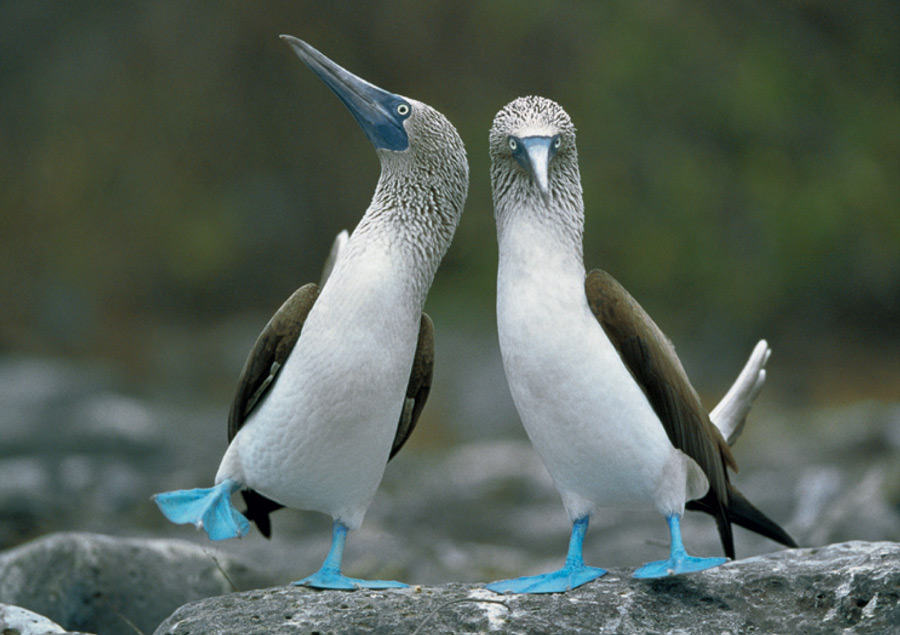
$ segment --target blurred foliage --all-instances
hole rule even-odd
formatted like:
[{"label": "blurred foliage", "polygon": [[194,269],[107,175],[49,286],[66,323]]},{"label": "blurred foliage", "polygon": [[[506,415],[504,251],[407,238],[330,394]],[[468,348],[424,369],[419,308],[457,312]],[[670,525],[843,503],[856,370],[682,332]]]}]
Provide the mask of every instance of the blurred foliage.
[{"label": "blurred foliage", "polygon": [[495,112],[518,95],[539,93],[561,102],[577,125],[587,210],[586,261],[614,273],[676,339],[712,349],[739,345],[740,355],[759,337],[808,342],[793,352],[809,354],[825,334],[900,343],[900,5],[893,0],[542,2],[536,0],[460,1],[169,2],[9,2],[0,4],[0,342],[5,351],[138,355],[145,325],[172,322],[194,327],[246,311],[270,312],[298,285],[315,278],[336,231],[354,226],[368,202],[379,172],[375,153],[338,101],[277,37],[281,32],[300,36],[352,71],[390,90],[426,101],[454,121],[468,147],[472,177],[466,213],[428,301],[433,313],[465,330],[493,330],[495,243],[488,172],[487,133]]}]

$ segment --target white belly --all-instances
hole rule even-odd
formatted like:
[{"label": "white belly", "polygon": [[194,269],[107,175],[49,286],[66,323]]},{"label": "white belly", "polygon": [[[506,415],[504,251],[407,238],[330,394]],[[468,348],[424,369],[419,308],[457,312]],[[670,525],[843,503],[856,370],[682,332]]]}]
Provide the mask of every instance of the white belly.
[{"label": "white belly", "polygon": [[684,455],[674,448],[653,409],[587,306],[581,283],[570,290],[556,288],[560,296],[546,302],[547,285],[514,288],[501,284],[498,297],[498,325],[501,350],[512,396],[529,437],[552,477],[572,519],[591,513],[595,507],[655,507],[666,514],[682,509],[685,493]]},{"label": "white belly", "polygon": [[[231,443],[220,466],[216,481],[231,478],[286,506],[322,512],[342,521],[352,530],[359,526],[383,476],[403,405],[418,334],[419,309],[404,307],[374,312],[334,302],[325,289],[310,314],[299,339],[267,396],[246,422]],[[345,294],[356,302],[355,294]]]}]

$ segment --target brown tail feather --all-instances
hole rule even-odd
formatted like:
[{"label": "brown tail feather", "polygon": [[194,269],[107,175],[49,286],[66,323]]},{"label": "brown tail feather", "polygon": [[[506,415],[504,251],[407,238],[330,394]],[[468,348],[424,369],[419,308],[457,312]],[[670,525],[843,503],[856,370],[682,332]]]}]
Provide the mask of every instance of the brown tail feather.
[{"label": "brown tail feather", "polygon": [[730,520],[728,516],[728,511],[711,491],[701,499],[686,502],[686,509],[696,511],[701,511],[713,516],[715,520],[725,555],[732,560],[735,559],[735,553],[733,537]]},{"label": "brown tail feather", "polygon": [[731,523],[734,523],[786,546],[794,548],[798,546],[791,536],[775,522],[769,518],[758,509],[737,489],[729,483],[729,502],[725,511],[727,518],[717,512],[718,501],[709,495],[699,500],[689,501],[686,505],[686,510],[701,511],[712,515],[716,520],[721,542],[727,558],[735,559],[735,554]]},{"label": "brown tail feather", "polygon": [[753,505],[748,499],[735,488],[732,485],[729,489],[729,499],[728,513],[730,521],[773,540],[788,547],[795,548],[799,546],[787,532]]}]

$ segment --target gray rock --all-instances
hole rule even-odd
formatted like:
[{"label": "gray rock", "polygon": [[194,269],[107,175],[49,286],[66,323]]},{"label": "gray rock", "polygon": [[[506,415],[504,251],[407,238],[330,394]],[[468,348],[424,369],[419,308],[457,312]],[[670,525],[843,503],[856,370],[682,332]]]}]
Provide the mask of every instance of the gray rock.
[{"label": "gray rock", "polygon": [[0,604],[0,632],[4,635],[44,635],[69,633],[70,632],[45,617],[19,607],[4,604]]},{"label": "gray rock", "polygon": [[0,602],[19,606],[43,615],[68,629],[109,634],[121,633],[131,635],[139,631],[149,633],[176,608],[188,602],[233,591],[235,587],[244,589],[274,582],[261,579],[248,568],[230,557],[219,554],[212,548],[203,548],[181,541],[114,538],[95,534],[61,533],[51,535],[0,554]]},{"label": "gray rock", "polygon": [[816,633],[895,633],[900,622],[900,544],[888,542],[849,542],[821,548],[789,550],[733,562],[708,571],[654,581],[632,580],[630,570],[615,570],[595,582],[565,594],[501,596],[472,585],[454,584],[377,592],[371,591],[341,592],[310,590],[288,586],[226,595],[183,606],[158,627],[155,635],[182,635],[202,633],[439,633],[651,633]]}]

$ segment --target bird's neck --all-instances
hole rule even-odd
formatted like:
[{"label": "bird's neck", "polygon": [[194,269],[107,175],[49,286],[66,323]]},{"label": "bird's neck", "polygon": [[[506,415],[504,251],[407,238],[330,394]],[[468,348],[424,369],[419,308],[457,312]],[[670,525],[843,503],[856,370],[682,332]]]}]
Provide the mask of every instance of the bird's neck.
[{"label": "bird's neck", "polygon": [[553,198],[548,206],[538,197],[526,198],[511,205],[508,197],[495,203],[499,248],[500,270],[527,270],[535,273],[539,270],[549,276],[572,276],[583,283],[585,272],[583,257],[583,209],[578,198],[568,206]]},{"label": "bird's neck", "polygon": [[[357,229],[361,233],[387,242],[391,250],[411,267],[427,276],[426,290],[453,238],[466,196],[465,177],[453,178],[440,168],[430,170],[414,161],[382,158],[382,172],[371,203]],[[464,184],[460,188],[456,181],[460,181]]]},{"label": "bird's neck", "polygon": [[348,267],[370,269],[375,262],[381,267],[390,268],[390,277],[401,289],[402,294],[417,304],[419,313],[437,269],[454,233],[456,223],[448,224],[436,222],[431,212],[418,203],[400,204],[387,204],[376,197],[351,236],[342,259]]},{"label": "bird's neck", "polygon": [[371,204],[351,236],[341,260],[347,268],[365,269],[375,262],[390,269],[392,282],[403,296],[418,304],[419,313],[438,267],[454,235],[467,193],[467,167],[464,150],[458,153],[421,157],[405,153],[380,152],[382,170]]}]

